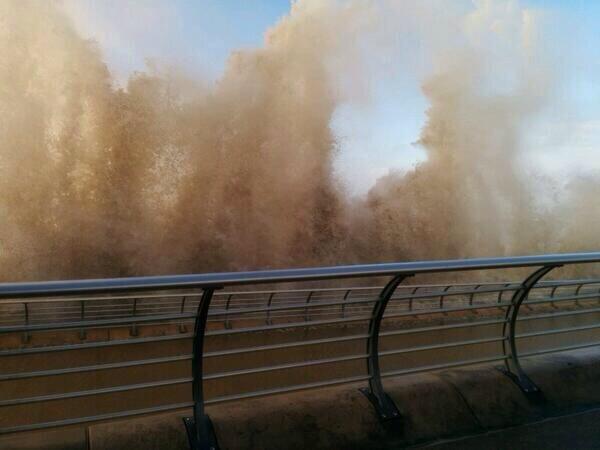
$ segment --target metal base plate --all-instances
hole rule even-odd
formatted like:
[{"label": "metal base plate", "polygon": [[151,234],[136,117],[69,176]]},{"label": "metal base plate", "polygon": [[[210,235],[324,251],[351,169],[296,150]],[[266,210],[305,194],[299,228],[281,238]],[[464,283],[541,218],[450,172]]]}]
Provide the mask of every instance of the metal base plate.
[{"label": "metal base plate", "polygon": [[379,418],[382,422],[387,422],[392,421],[401,423],[403,422],[403,418],[393,401],[386,393],[385,395],[385,409],[380,406],[380,402],[378,400],[371,392],[370,388],[360,388],[359,391],[364,394],[374,407],[377,414]]},{"label": "metal base plate", "polygon": [[521,390],[530,402],[536,404],[542,404],[546,401],[545,397],[542,392],[535,384],[532,380],[527,377],[520,378],[512,372],[508,370],[503,366],[498,366],[495,368],[512,380]]},{"label": "metal base plate", "polygon": [[219,450],[212,422],[208,416],[204,416],[206,435],[202,441],[203,442],[198,442],[196,435],[196,425],[193,417],[187,417],[183,419],[187,434],[191,450]]}]

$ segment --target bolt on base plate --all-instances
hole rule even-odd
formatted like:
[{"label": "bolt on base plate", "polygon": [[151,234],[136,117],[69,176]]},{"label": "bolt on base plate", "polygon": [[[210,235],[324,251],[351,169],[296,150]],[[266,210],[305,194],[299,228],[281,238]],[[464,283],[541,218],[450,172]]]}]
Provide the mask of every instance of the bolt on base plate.
[{"label": "bolt on base plate", "polygon": [[384,394],[384,407],[381,406],[378,400],[371,392],[369,388],[360,388],[359,391],[364,394],[371,403],[375,409],[378,416],[382,422],[395,421],[403,421],[403,418],[393,401],[387,394]]},{"label": "bolt on base plate", "polygon": [[524,375],[520,377],[508,370],[503,366],[497,366],[496,369],[502,373],[514,382],[521,390],[525,396],[531,403],[539,405],[545,403],[546,399],[542,391],[535,384],[531,379]]},{"label": "bolt on base plate", "polygon": [[208,416],[204,416],[205,425],[204,427],[207,432],[202,442],[198,442],[196,432],[196,425],[193,417],[187,417],[183,419],[187,434],[191,450],[219,450],[212,422]]}]

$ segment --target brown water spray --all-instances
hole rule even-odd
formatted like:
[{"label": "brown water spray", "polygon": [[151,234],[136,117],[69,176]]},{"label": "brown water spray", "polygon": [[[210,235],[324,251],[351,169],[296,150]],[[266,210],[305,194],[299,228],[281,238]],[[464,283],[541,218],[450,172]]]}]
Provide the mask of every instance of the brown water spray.
[{"label": "brown water spray", "polygon": [[[524,123],[543,106],[546,75],[539,68],[517,67],[515,88],[503,96],[480,93],[482,73],[477,66],[489,62],[484,50],[456,53],[451,64],[440,60],[422,87],[431,104],[419,144],[427,150],[429,160],[408,173],[383,177],[364,200],[349,200],[332,173],[338,144],[329,124],[343,96],[335,86],[335,70],[356,69],[356,35],[378,32],[378,14],[398,13],[394,3],[311,1],[294,3],[291,13],[267,33],[263,48],[233,53],[222,77],[214,86],[193,82],[173,72],[157,70],[133,74],[124,88],[116,87],[96,45],[78,36],[71,23],[55,2],[7,1],[0,2],[0,277],[5,280],[69,278],[232,270],[394,260],[509,254],[562,249],[562,243],[551,237],[560,234],[537,209],[516,165]],[[465,19],[465,23],[486,23],[485,4]],[[516,30],[525,34],[529,25],[521,23]],[[398,14],[399,27],[408,19]],[[575,244],[579,250],[594,243]],[[535,227],[542,222],[545,236]]]}]

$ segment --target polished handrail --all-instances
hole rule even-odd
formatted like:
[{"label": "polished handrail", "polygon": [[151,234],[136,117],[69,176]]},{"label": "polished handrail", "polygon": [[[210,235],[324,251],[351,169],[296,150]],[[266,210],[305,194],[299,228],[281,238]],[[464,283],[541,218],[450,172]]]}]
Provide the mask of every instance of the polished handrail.
[{"label": "polished handrail", "polygon": [[463,259],[356,265],[274,270],[159,276],[96,279],[18,283],[0,283],[0,298],[8,298],[59,295],[68,295],[82,293],[102,293],[120,291],[125,291],[215,287],[242,285],[351,278],[422,273],[433,273],[526,267],[600,262],[600,251],[587,253],[574,253],[509,257]]}]

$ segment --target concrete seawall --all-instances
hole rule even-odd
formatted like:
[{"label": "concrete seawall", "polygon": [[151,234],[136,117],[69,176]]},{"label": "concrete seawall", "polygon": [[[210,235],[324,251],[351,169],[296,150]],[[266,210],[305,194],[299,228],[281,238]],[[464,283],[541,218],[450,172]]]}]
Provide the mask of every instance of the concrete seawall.
[{"label": "concrete seawall", "polygon": [[[531,358],[523,362],[524,369],[543,392],[543,401],[531,403],[513,382],[493,366],[482,366],[386,379],[384,385],[403,415],[403,421],[379,423],[370,403],[357,389],[365,384],[341,386],[221,404],[208,407],[221,449],[382,449],[399,448],[463,436],[474,435],[589,409],[600,406],[600,350],[583,350]],[[91,425],[88,429],[88,445],[91,450],[188,449],[182,418],[191,411],[180,412]],[[600,443],[600,429],[597,438]]]}]

